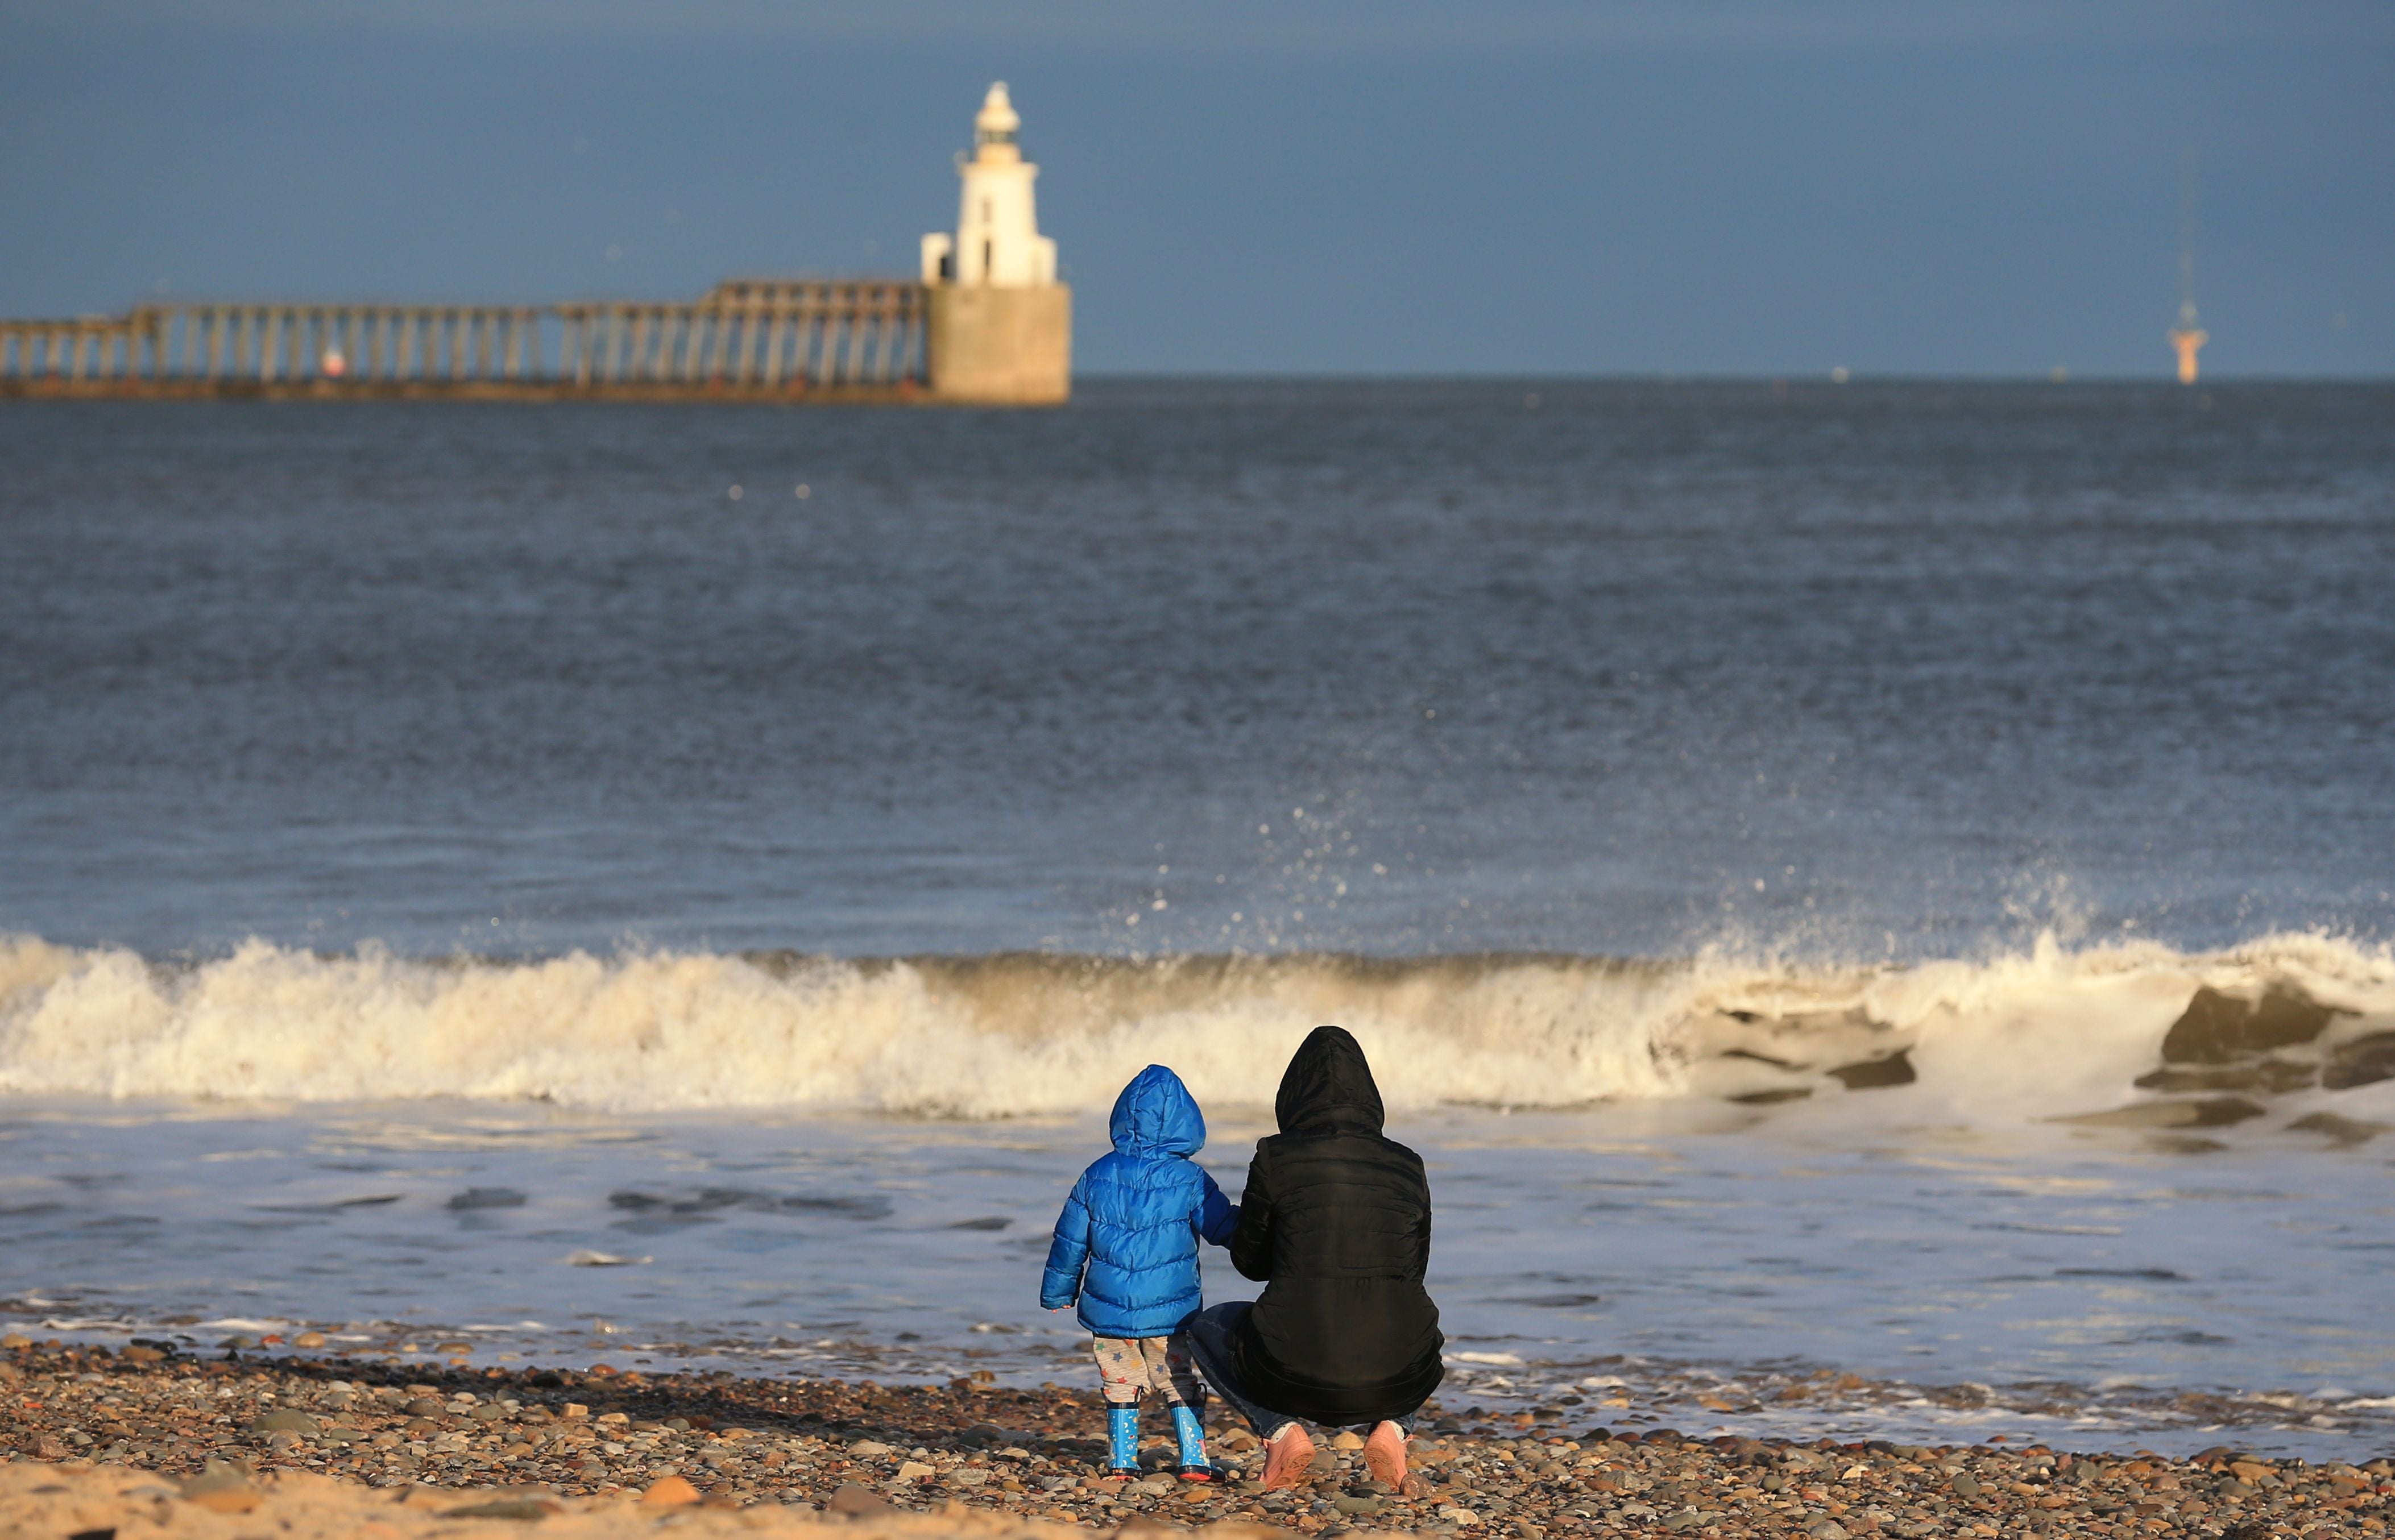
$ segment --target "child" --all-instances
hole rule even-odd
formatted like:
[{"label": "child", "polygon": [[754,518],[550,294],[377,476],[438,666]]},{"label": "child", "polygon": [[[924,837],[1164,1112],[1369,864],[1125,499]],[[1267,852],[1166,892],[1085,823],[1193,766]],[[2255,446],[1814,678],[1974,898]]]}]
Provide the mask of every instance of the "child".
[{"label": "child", "polygon": [[1078,1303],[1077,1320],[1092,1332],[1107,1410],[1111,1472],[1127,1477],[1138,1469],[1138,1403],[1143,1388],[1155,1389],[1170,1406],[1179,1443],[1180,1477],[1190,1481],[1216,1480],[1206,1455],[1200,1419],[1204,1389],[1175,1331],[1201,1304],[1198,1241],[1226,1244],[1239,1214],[1206,1172],[1190,1159],[1205,1143],[1203,1115],[1175,1073],[1153,1064],[1141,1072],[1118,1097],[1109,1124],[1113,1151],[1090,1165],[1077,1181],[1057,1221],[1041,1284],[1041,1305],[1053,1311]]}]

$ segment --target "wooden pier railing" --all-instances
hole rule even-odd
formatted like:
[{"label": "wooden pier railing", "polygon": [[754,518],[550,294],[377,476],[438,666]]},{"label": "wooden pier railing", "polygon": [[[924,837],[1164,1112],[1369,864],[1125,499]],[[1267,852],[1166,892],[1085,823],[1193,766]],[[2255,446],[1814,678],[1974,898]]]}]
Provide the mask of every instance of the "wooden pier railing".
[{"label": "wooden pier railing", "polygon": [[461,306],[206,303],[144,305],[121,317],[0,321],[0,396],[192,396],[452,397],[496,399],[906,400],[927,384],[928,289],[909,282],[739,281],[720,284],[696,302],[587,302],[540,306]]}]

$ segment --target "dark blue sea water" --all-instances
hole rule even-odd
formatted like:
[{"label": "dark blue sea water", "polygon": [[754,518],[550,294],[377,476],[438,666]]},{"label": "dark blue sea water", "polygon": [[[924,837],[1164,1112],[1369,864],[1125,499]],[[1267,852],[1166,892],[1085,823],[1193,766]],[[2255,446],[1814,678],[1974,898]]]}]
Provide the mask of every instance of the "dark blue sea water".
[{"label": "dark blue sea water", "polygon": [[1957,955],[2048,926],[2210,948],[2276,928],[2388,934],[2395,836],[2395,387],[1097,382],[1060,413],[391,405],[12,404],[0,425],[0,926],[61,941],[209,950],[242,940],[519,955],[642,942],[866,954],[1323,948],[1396,955],[1485,948],[1667,957],[1724,939],[1824,955]]}]

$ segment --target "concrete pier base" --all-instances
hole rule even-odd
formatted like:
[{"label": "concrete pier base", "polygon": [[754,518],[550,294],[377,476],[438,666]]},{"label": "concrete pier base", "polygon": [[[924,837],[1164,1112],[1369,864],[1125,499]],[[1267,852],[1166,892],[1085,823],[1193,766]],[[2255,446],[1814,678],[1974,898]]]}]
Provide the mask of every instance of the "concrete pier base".
[{"label": "concrete pier base", "polygon": [[940,284],[930,290],[927,361],[931,398],[945,403],[1002,405],[1062,404],[1070,395],[1071,296],[1069,286],[1002,287],[973,284]]}]

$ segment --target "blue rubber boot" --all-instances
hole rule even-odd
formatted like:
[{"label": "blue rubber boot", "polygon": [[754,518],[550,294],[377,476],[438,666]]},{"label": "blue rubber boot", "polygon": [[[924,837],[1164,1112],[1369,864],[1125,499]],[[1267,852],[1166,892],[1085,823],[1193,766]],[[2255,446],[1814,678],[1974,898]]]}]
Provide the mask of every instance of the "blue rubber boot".
[{"label": "blue rubber boot", "polygon": [[1109,1404],[1107,1411],[1111,1472],[1136,1473],[1138,1467],[1139,1434],[1138,1429],[1138,1406]]},{"label": "blue rubber boot", "polygon": [[1171,1411],[1179,1446],[1180,1476],[1184,1481],[1198,1482],[1216,1481],[1218,1475],[1206,1455],[1202,1425],[1197,1412],[1185,1405],[1174,1405]]}]

